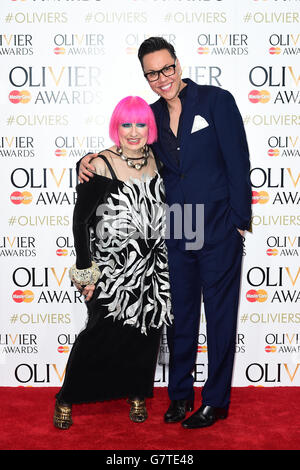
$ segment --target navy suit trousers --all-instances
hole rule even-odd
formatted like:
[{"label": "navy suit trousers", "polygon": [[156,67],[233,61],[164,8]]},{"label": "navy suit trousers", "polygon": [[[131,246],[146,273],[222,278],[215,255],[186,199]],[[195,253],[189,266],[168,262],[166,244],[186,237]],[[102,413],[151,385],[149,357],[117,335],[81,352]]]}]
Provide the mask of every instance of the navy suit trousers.
[{"label": "navy suit trousers", "polygon": [[194,398],[194,378],[192,372],[194,368],[197,352],[201,299],[202,292],[205,312],[208,354],[208,376],[202,391],[202,404],[219,407],[226,407],[229,403],[235,349],[236,331],[239,297],[241,267],[243,251],[243,238],[233,226],[224,239],[215,243],[204,243],[203,249],[196,251],[187,251],[172,245],[168,247],[168,253],[174,322],[172,326],[168,328],[168,344],[170,352],[169,377],[169,396],[171,400]]}]

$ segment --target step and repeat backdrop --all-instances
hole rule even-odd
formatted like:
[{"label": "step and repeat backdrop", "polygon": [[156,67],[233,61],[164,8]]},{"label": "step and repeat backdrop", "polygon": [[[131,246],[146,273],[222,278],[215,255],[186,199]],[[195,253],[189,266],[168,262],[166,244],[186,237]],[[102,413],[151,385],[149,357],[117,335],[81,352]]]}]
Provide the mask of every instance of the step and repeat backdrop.
[{"label": "step and repeat backdrop", "polygon": [[[153,35],[163,36],[174,45],[183,70],[183,75],[200,84],[209,84],[229,90],[235,97],[244,120],[251,154],[251,180],[253,188],[253,232],[246,235],[233,386],[300,386],[300,211],[300,118],[299,114],[300,92],[300,0],[2,0],[0,8],[0,89],[1,111],[0,119],[1,209],[0,242],[1,277],[0,290],[0,386],[61,386],[68,355],[78,333],[85,325],[86,311],[83,299],[70,282],[68,270],[75,260],[72,233],[72,215],[76,194],[76,163],[86,152],[96,152],[111,145],[108,135],[109,118],[116,103],[127,95],[140,95],[150,103],[157,99],[145,81],[137,57],[138,46],[146,38]],[[207,350],[204,307],[201,314],[195,381],[196,386],[202,386],[207,376]],[[167,386],[167,366],[157,365],[156,386]],[[167,349],[165,336],[161,348]]]}]

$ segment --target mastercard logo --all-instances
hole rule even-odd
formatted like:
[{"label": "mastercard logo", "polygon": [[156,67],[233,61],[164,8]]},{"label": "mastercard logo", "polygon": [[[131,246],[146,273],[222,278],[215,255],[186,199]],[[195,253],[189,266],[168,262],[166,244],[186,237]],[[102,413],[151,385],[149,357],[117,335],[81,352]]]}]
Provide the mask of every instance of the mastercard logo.
[{"label": "mastercard logo", "polygon": [[67,256],[68,254],[68,250],[66,249],[57,249],[56,251],[56,255],[59,256]]},{"label": "mastercard logo", "polygon": [[66,149],[58,149],[55,151],[55,155],[58,156],[66,156],[67,154],[67,153]]},{"label": "mastercard logo", "polygon": [[209,52],[209,48],[205,47],[199,47],[197,50],[198,54],[208,54]]},{"label": "mastercard logo", "polygon": [[271,98],[270,93],[266,90],[260,90],[262,91],[257,90],[253,90],[248,94],[248,98],[250,102],[255,103],[267,103],[270,99]]},{"label": "mastercard logo", "polygon": [[266,252],[268,256],[276,256],[278,254],[278,250],[276,249],[268,249]]},{"label": "mastercard logo", "polygon": [[23,291],[21,290],[15,290],[12,295],[12,299],[17,303],[23,303],[21,302],[29,303],[33,301],[34,297],[34,295],[32,291],[28,290]]},{"label": "mastercard logo", "polygon": [[272,353],[277,351],[277,347],[275,346],[267,346],[266,345],[265,350],[267,353]]},{"label": "mastercard logo", "polygon": [[262,204],[266,204],[269,200],[269,196],[267,192],[263,191],[257,192],[258,191],[253,191],[252,194],[252,204],[258,204],[256,203]]},{"label": "mastercard logo", "polygon": [[19,91],[20,90],[15,90],[11,92],[10,91],[9,98],[10,102],[16,104],[21,103],[25,104],[29,102],[31,99],[31,93],[25,90]]},{"label": "mastercard logo", "polygon": [[281,53],[281,49],[278,47],[272,47],[269,49],[269,53],[272,55],[277,55]]},{"label": "mastercard logo", "polygon": [[269,149],[268,151],[268,155],[271,156],[278,156],[280,152],[279,151],[278,149]]},{"label": "mastercard logo", "polygon": [[57,55],[61,55],[65,54],[66,50],[65,52],[65,48],[61,47],[58,47],[54,48],[54,53]]},{"label": "mastercard logo", "polygon": [[134,47],[127,47],[126,49],[126,53],[129,54],[136,54],[136,48]]},{"label": "mastercard logo", "polygon": [[264,290],[249,290],[246,294],[246,299],[250,302],[264,302],[267,300],[268,296],[266,291]]},{"label": "mastercard logo", "polygon": [[68,353],[69,351],[69,347],[67,346],[59,346],[57,349],[58,352],[61,353]]},{"label": "mastercard logo", "polygon": [[206,353],[207,351],[207,346],[198,346],[198,350],[197,348],[198,353]]},{"label": "mastercard logo", "polygon": [[10,199],[12,203],[17,205],[22,204],[29,204],[31,203],[33,198],[31,193],[27,191],[22,192],[16,191],[11,194]]}]

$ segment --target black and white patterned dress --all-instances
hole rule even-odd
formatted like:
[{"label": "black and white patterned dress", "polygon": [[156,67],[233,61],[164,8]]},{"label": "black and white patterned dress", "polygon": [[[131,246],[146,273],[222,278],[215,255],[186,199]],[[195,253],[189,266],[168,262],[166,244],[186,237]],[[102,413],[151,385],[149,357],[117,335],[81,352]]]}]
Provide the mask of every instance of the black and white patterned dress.
[{"label": "black and white patterned dress", "polygon": [[91,300],[86,303],[88,311],[88,319],[86,327],[78,336],[74,344],[68,361],[64,383],[58,395],[59,400],[69,403],[76,403],[96,401],[132,396],[151,397],[153,393],[153,383],[162,325],[169,325],[172,321],[167,254],[164,238],[165,222],[165,209],[164,188],[160,174],[132,179],[125,182],[117,178],[112,168],[104,157],[110,169],[111,178],[96,174],[88,183],[78,185],[77,190],[78,197],[74,210],[73,229],[77,269],[86,269],[94,260],[100,268],[101,275]]}]

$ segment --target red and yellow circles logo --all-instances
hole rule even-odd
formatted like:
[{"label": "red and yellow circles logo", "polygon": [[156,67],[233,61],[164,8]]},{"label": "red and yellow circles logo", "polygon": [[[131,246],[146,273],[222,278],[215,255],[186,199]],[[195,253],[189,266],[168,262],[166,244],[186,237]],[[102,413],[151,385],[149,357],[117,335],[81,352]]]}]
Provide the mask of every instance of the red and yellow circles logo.
[{"label": "red and yellow circles logo", "polygon": [[268,353],[273,353],[277,351],[277,347],[273,345],[271,346],[270,347],[269,345],[265,347],[265,351]]},{"label": "red and yellow circles logo", "polygon": [[199,47],[197,50],[198,54],[204,55],[205,54],[209,54],[209,48],[207,47]]},{"label": "red and yellow circles logo", "polygon": [[266,204],[269,200],[269,195],[266,191],[262,191],[256,192],[258,191],[252,191],[252,204]]},{"label": "red and yellow circles logo", "polygon": [[266,90],[260,90],[262,91],[257,90],[253,90],[248,94],[248,98],[251,103],[265,103],[269,102],[270,98],[271,98],[270,93]]},{"label": "red and yellow circles logo", "polygon": [[56,251],[56,255],[59,256],[67,256],[68,254],[68,250],[66,249],[57,249]]},{"label": "red and yellow circles logo", "polygon": [[272,55],[277,55],[281,53],[281,48],[277,47],[273,47],[269,48],[269,53]]},{"label": "red and yellow circles logo", "polygon": [[58,352],[61,353],[68,353],[69,351],[69,347],[67,346],[59,346],[57,349]]},{"label": "red and yellow circles logo", "polygon": [[27,191],[19,192],[20,191],[16,191],[11,194],[10,199],[12,203],[17,205],[22,204],[29,204],[31,203],[33,198],[31,193]]},{"label": "red and yellow circles logo", "polygon": [[267,300],[268,296],[266,291],[261,289],[262,290],[257,290],[251,289],[253,290],[249,290],[246,294],[246,299],[250,302],[264,302]]},{"label": "red and yellow circles logo", "polygon": [[276,249],[267,249],[266,254],[269,256],[277,256],[278,254],[278,250]]},{"label": "red and yellow circles logo", "polygon": [[66,149],[58,149],[56,150],[55,151],[55,156],[66,156],[67,154],[67,153]]},{"label": "red and yellow circles logo", "polygon": [[12,103],[16,104],[20,103],[24,104],[28,103],[31,99],[31,95],[29,91],[25,90],[20,91],[18,90],[14,90],[10,92],[9,97],[9,101]]},{"label": "red and yellow circles logo", "polygon": [[275,156],[278,156],[280,152],[279,151],[278,149],[269,149],[268,152],[268,156],[273,156],[271,157]]},{"label": "red and yellow circles logo", "polygon": [[65,54],[66,51],[65,48],[61,47],[57,47],[55,48],[54,49],[54,54],[58,55],[62,55]]},{"label": "red and yellow circles logo", "polygon": [[19,290],[15,290],[12,295],[12,299],[17,303],[23,303],[21,302],[29,303],[33,301],[34,299],[34,295],[32,291],[28,290],[23,290],[25,291]]},{"label": "red and yellow circles logo", "polygon": [[199,345],[197,349],[197,352],[200,353],[207,353],[207,346],[203,346]]}]

